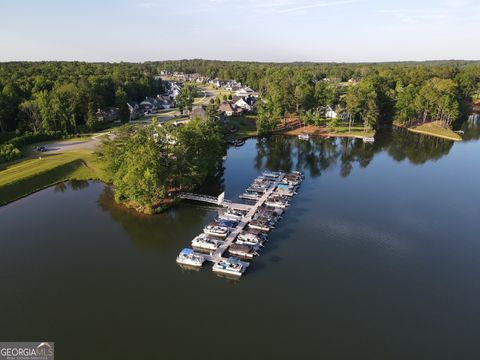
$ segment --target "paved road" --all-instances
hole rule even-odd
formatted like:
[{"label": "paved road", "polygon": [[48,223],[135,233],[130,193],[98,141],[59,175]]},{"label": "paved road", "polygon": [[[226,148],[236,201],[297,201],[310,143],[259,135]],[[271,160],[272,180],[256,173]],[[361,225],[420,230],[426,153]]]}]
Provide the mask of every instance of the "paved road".
[{"label": "paved road", "polygon": [[86,149],[93,150],[101,143],[101,136],[111,133],[98,133],[93,135],[90,139],[86,140],[78,141],[65,141],[51,142],[44,145],[47,150],[44,154],[58,153],[67,151],[78,150],[82,150]]}]

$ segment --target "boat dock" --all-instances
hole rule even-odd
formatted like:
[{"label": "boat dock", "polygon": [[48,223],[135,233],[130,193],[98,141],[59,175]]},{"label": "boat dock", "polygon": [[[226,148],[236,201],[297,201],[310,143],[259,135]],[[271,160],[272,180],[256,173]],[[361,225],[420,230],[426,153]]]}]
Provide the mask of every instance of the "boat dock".
[{"label": "boat dock", "polygon": [[250,208],[248,212],[239,223],[234,230],[230,232],[230,233],[221,246],[215,251],[213,255],[206,256],[206,260],[214,262],[217,262],[221,260],[222,256],[229,247],[236,239],[238,235],[242,232],[250,222],[255,214],[261,206],[263,206],[265,202],[269,197],[276,189],[278,185],[283,179],[284,175],[281,175],[272,185],[256,203],[252,206]]},{"label": "boat dock", "polygon": [[[250,231],[255,228],[248,225],[254,222],[264,225],[262,236],[266,239],[266,233],[280,217],[274,217],[275,211],[283,212],[284,210],[274,210],[278,207],[286,208],[291,197],[295,194],[303,178],[302,173],[296,172],[288,174],[281,172],[265,172],[253,182],[258,187],[248,187],[247,191],[253,188],[258,189],[254,204],[235,203],[224,199],[224,192],[217,197],[187,193],[181,193],[180,198],[205,202],[229,209],[241,211],[244,215],[232,224],[222,223],[224,217],[220,216],[218,222],[211,225],[214,229],[206,227],[203,232],[209,234],[213,231],[219,231],[220,233],[213,232],[211,236],[220,236],[219,244],[217,248],[209,253],[195,252],[189,253],[197,257],[199,267],[205,261],[212,262],[214,271],[240,276],[250,264],[235,257],[225,257],[225,255],[241,234],[248,229]],[[239,250],[234,245],[229,254],[235,253]],[[259,255],[255,250],[248,256]],[[258,251],[259,247],[253,248]],[[181,259],[176,261],[181,263]]]}]

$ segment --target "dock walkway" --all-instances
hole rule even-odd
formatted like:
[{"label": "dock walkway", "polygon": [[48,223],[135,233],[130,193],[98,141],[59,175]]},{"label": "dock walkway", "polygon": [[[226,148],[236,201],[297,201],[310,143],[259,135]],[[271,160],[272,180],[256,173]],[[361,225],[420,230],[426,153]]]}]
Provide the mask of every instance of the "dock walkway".
[{"label": "dock walkway", "polygon": [[[206,255],[205,259],[212,262],[218,262],[222,260],[222,256],[229,247],[250,222],[257,211],[265,202],[273,192],[274,192],[278,185],[283,179],[285,175],[283,173],[275,180],[269,188],[255,204],[251,206],[247,205],[249,207],[248,212],[234,229],[227,237],[222,245],[211,255]],[[245,205],[243,204],[235,204],[238,205]]]},{"label": "dock walkway", "polygon": [[237,210],[248,211],[252,208],[252,205],[240,203],[234,203],[228,200],[224,199],[224,193],[220,194],[217,198],[209,195],[198,194],[182,192],[176,196],[183,199],[207,203],[223,207],[226,207]]}]

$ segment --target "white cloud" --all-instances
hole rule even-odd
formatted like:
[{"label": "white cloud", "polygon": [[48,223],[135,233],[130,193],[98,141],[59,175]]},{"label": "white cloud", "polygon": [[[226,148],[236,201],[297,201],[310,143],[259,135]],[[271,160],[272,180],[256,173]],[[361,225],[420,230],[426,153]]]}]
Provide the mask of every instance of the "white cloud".
[{"label": "white cloud", "polygon": [[290,13],[299,11],[304,10],[313,9],[317,8],[332,7],[349,4],[357,3],[361,1],[362,0],[342,0],[338,1],[316,1],[312,3],[296,6],[287,7],[282,9],[278,9],[277,13]]},{"label": "white cloud", "polygon": [[442,9],[413,9],[405,10],[399,9],[397,10],[381,10],[380,12],[385,14],[389,14],[393,16],[401,21],[405,23],[412,24],[412,23],[433,22],[444,20],[448,17],[446,12]]}]

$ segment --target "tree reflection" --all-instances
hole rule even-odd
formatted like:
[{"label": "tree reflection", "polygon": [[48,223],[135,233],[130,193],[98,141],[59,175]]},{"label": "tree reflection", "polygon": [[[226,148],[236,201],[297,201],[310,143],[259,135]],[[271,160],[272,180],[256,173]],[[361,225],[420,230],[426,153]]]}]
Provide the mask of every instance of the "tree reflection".
[{"label": "tree reflection", "polygon": [[480,139],[480,115],[476,114],[471,114],[473,115],[470,115],[467,121],[463,124],[462,129],[464,131],[463,140],[465,141],[469,141],[476,140]]},{"label": "tree reflection", "polygon": [[399,129],[391,131],[391,141],[381,150],[385,149],[392,158],[397,161],[409,160],[413,164],[423,164],[428,161],[437,160],[449,153],[454,143],[453,141],[443,139],[431,136],[408,132],[407,130]]},{"label": "tree reflection", "polygon": [[86,180],[71,180],[69,183],[70,186],[72,190],[79,190],[87,188],[89,186],[89,182]]},{"label": "tree reflection", "polygon": [[[201,206],[183,206],[173,208],[158,215],[152,216],[140,214],[132,209],[128,209],[121,205],[115,202],[112,188],[106,185],[98,200],[98,203],[101,209],[109,214],[115,222],[119,223],[137,248],[149,251],[157,249],[160,250],[168,248],[181,248],[185,243],[185,239],[192,239],[205,222],[206,217],[211,216],[212,212]],[[181,242],[176,240],[181,238]]]},{"label": "tree reflection", "polygon": [[362,139],[345,137],[341,138],[314,138],[306,142],[293,137],[276,136],[266,139],[258,139],[256,146],[256,154],[254,158],[254,167],[259,171],[264,169],[290,171],[296,169],[308,172],[311,177],[318,177],[324,171],[338,165],[340,169],[340,175],[345,178],[350,175],[356,164],[362,168],[367,168],[377,153],[385,152],[397,161],[409,161],[413,164],[422,164],[428,161],[434,161],[448,154],[453,145],[453,141],[412,133],[402,129],[386,129],[378,132],[374,144],[365,143]]},{"label": "tree reflection", "polygon": [[68,188],[66,183],[64,182],[63,182],[56,184],[54,187],[54,192],[62,192],[62,193],[66,191]]}]

